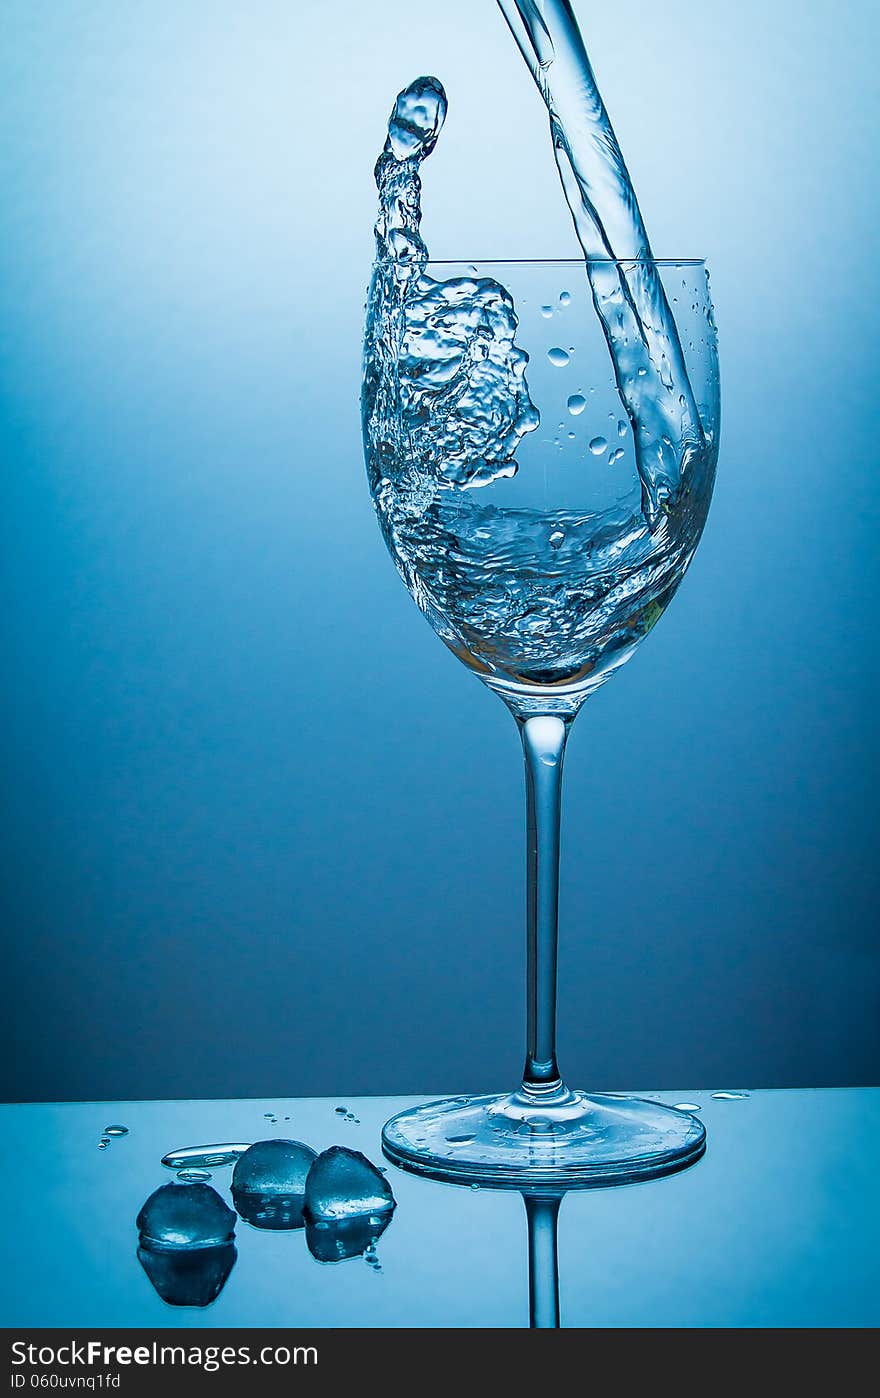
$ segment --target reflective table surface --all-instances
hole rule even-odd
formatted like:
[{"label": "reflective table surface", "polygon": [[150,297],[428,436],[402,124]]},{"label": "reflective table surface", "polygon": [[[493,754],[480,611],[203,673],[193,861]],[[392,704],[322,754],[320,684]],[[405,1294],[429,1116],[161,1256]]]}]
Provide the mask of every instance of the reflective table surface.
[{"label": "reflective table surface", "polygon": [[[880,1089],[753,1091],[747,1096],[714,1095],[715,1090],[644,1093],[670,1105],[693,1103],[707,1127],[708,1149],[702,1160],[679,1175],[643,1184],[565,1194],[558,1211],[558,1253],[554,1256],[551,1219],[532,1221],[532,1248],[521,1194],[436,1183],[406,1174],[382,1159],[380,1137],[383,1121],[420,1098],[314,1099],[9,1105],[2,1107],[5,1260],[0,1293],[0,1323],[7,1327],[524,1327],[530,1322],[530,1259],[533,1308],[547,1312],[557,1277],[563,1327],[872,1327],[880,1323]],[[398,1207],[373,1250],[338,1261],[317,1261],[304,1228],[259,1227],[237,1217],[234,1250],[206,1286],[192,1279],[199,1259],[170,1290],[189,1304],[166,1303],[138,1256],[137,1215],[152,1192],[177,1178],[160,1160],[170,1150],[216,1142],[249,1142],[280,1137],[303,1141],[319,1153],[337,1144],[361,1152],[385,1171]],[[231,1208],[231,1164],[212,1169],[209,1183]],[[109,1125],[127,1126],[127,1134],[100,1140]]]}]

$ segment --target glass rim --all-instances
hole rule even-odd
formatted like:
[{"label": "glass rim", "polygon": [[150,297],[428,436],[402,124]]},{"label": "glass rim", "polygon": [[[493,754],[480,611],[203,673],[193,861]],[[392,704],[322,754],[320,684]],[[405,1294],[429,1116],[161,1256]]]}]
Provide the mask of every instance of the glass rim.
[{"label": "glass rim", "polygon": [[[436,258],[428,256],[422,265],[453,267],[468,266],[533,266],[575,268],[584,268],[588,266],[615,266],[629,268],[641,265],[663,268],[706,267],[706,258],[647,258],[641,257],[619,258],[604,257],[600,258],[512,258],[508,257],[492,258]],[[410,266],[419,264],[420,259],[413,258],[382,257],[374,259],[373,266]]]}]

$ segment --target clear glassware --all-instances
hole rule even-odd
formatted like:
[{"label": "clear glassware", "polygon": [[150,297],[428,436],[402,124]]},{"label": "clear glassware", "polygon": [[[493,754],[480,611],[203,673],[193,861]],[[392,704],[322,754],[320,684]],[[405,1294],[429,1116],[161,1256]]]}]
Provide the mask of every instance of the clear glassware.
[{"label": "clear glassware", "polygon": [[[519,725],[525,758],[527,805],[527,1006],[525,1067],[520,1088],[509,1094],[445,1099],[397,1114],[383,1129],[383,1149],[395,1164],[433,1178],[506,1187],[589,1187],[631,1182],[673,1172],[697,1160],[705,1148],[705,1129],[695,1115],[643,1099],[571,1090],[560,1077],[555,1050],[557,922],[561,777],[568,730],[587,696],[627,661],[672,598],[697,547],[710,504],[718,452],[720,406],[717,338],[705,263],[691,260],[654,263],[673,311],[703,432],[701,443],[688,445],[680,486],[662,498],[649,525],[634,449],[633,429],[622,403],[583,261],[426,263],[419,271],[439,283],[490,277],[511,295],[517,319],[515,343],[529,356],[524,372],[528,396],[538,413],[516,445],[515,466],[489,462],[486,484],[458,466],[472,436],[475,454],[486,437],[479,394],[457,394],[451,440],[447,414],[431,409],[414,424],[399,407],[401,378],[413,368],[407,329],[366,360],[363,410],[365,453],[371,492],[385,541],[401,576],[435,631],[464,664],[503,699]],[[373,278],[388,275],[388,263],[376,263]],[[612,274],[623,265],[609,260],[599,271]],[[479,334],[462,351],[474,356]]]}]

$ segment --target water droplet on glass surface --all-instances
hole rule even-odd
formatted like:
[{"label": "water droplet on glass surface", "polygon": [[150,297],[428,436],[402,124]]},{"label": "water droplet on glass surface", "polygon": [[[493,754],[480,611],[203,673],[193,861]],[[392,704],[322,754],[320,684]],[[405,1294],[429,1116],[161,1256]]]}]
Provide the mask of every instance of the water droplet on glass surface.
[{"label": "water droplet on glass surface", "polygon": [[232,1164],[251,1147],[249,1143],[228,1143],[221,1143],[195,1146],[171,1151],[161,1158],[161,1164],[167,1168],[178,1170],[182,1168],[212,1168]]},{"label": "water droplet on glass surface", "polygon": [[559,301],[562,306],[568,306],[572,300],[571,295],[567,290],[563,290],[559,296]]},{"label": "water droplet on glass surface", "polygon": [[676,1110],[692,1112],[700,1111],[701,1109],[700,1104],[689,1102],[681,1102],[674,1104]]},{"label": "water droplet on glass surface", "polygon": [[212,1177],[210,1172],[194,1169],[184,1169],[177,1172],[177,1178],[185,1182],[208,1182]]},{"label": "water droplet on glass surface", "polygon": [[547,356],[551,364],[557,367],[565,367],[570,361],[570,354],[559,346],[550,348],[547,352]]},{"label": "water droplet on glass surface", "polygon": [[554,312],[554,308],[550,305],[542,305],[541,310],[541,315],[545,318],[551,318]]},{"label": "water droplet on glass surface", "polygon": [[475,1134],[461,1134],[446,1137],[446,1140],[451,1144],[466,1144],[475,1140]]},{"label": "water droplet on glass surface", "polygon": [[713,1100],[725,1100],[723,1101],[743,1100],[747,1099],[751,1095],[747,1092],[737,1091],[721,1091],[711,1094]]},{"label": "water droplet on glass surface", "polygon": [[348,1110],[345,1106],[338,1106],[334,1109],[336,1113],[344,1116]]},{"label": "water droplet on glass surface", "polygon": [[98,1148],[102,1150],[106,1149],[110,1143],[109,1139],[103,1136],[98,1143]]},{"label": "water droplet on glass surface", "polygon": [[573,416],[577,416],[581,414],[586,406],[586,400],[582,394],[572,394],[567,401],[568,412]]},{"label": "water droplet on glass surface", "polygon": [[551,546],[554,550],[558,550],[563,544],[565,537],[565,531],[558,527],[553,529],[550,535],[549,540]]},{"label": "water droplet on glass surface", "polygon": [[123,1137],[129,1133],[129,1128],[123,1125],[110,1125],[104,1128],[103,1134],[112,1138]]},{"label": "water droplet on glass surface", "polygon": [[617,427],[618,435],[622,438],[626,437],[628,430],[628,423],[624,420],[619,420]]},{"label": "water droplet on glass surface", "polygon": [[623,458],[625,454],[624,450],[621,448],[617,448],[609,455],[609,464],[613,465]]},{"label": "water droplet on glass surface", "polygon": [[604,454],[607,449],[608,444],[606,439],[600,435],[592,439],[589,444],[590,451],[597,456]]}]

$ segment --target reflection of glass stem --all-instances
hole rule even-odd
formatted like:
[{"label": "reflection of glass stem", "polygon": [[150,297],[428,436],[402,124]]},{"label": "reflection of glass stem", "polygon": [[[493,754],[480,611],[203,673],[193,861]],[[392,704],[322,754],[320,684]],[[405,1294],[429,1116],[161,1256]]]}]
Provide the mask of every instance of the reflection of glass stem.
[{"label": "reflection of glass stem", "polygon": [[545,1195],[523,1194],[528,1226],[529,1284],[530,1328],[560,1328],[557,1223],[562,1194]]}]

